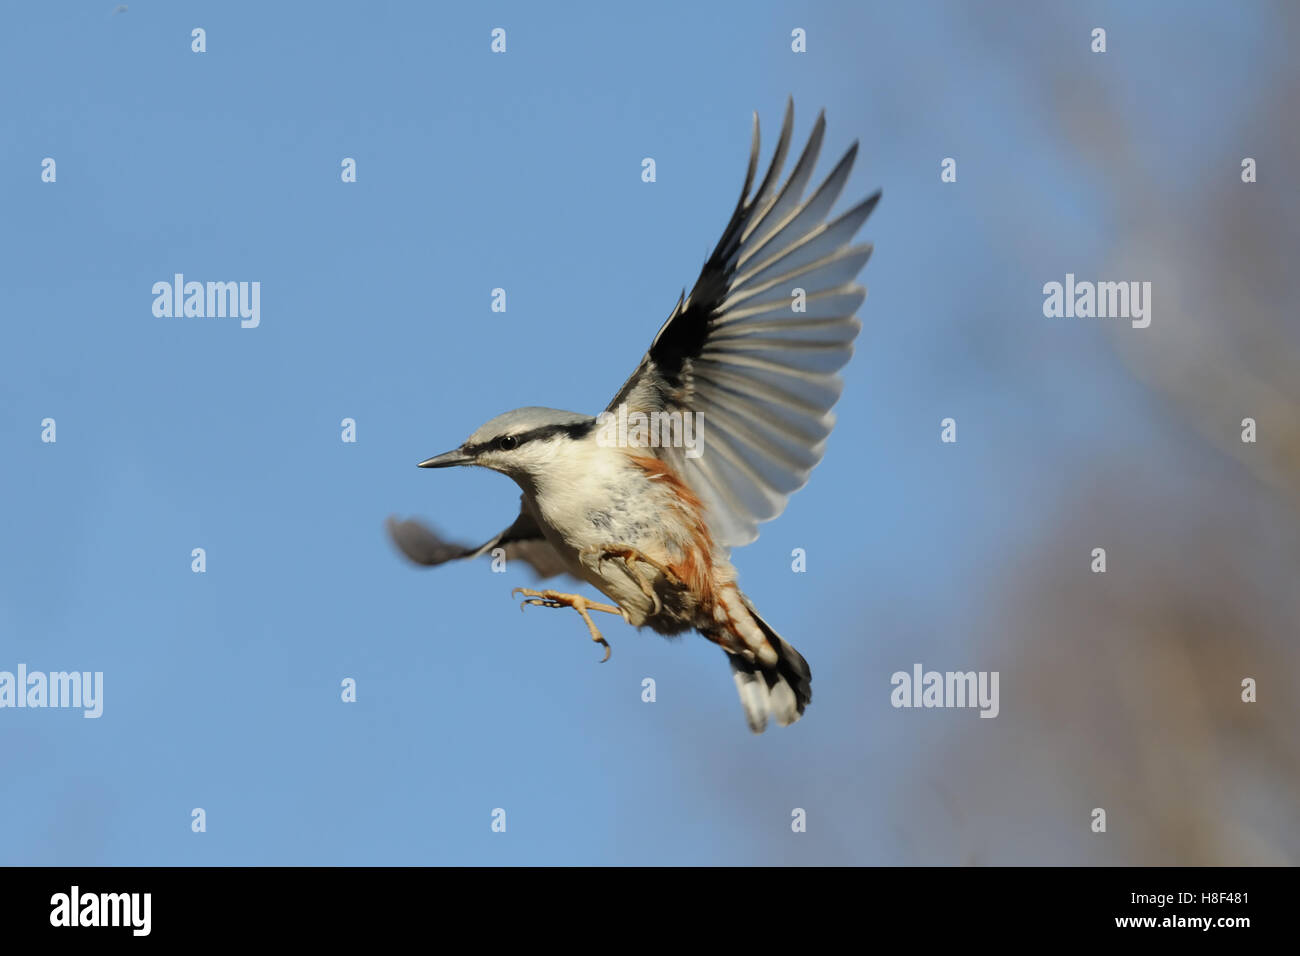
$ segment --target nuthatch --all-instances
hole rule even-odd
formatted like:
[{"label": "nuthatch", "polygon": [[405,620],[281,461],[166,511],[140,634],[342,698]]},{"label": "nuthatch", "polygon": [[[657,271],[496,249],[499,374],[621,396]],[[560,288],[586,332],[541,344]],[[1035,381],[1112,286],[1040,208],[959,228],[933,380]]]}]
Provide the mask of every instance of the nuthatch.
[{"label": "nuthatch", "polygon": [[[759,152],[759,125],[755,114],[747,177],[736,209],[689,296],[682,295],[635,371],[599,418],[541,407],[516,408],[485,423],[457,449],[418,463],[424,469],[474,464],[507,474],[522,488],[520,514],[507,529],[477,548],[450,544],[418,521],[388,521],[389,532],[400,549],[416,563],[433,565],[503,549],[507,559],[522,559],[543,578],[565,574],[594,586],[614,603],[595,603],[577,594],[517,588],[531,605],[573,608],[581,615],[595,641],[610,649],[588,612],[619,614],[629,624],[672,636],[693,628],[726,651],[750,728],[761,733],[770,715],[783,726],[798,720],[811,698],[810,670],[804,658],[769,626],[739,589],[729,550],[755,540],[758,523],[776,517],[822,457],[842,383],[837,373],[849,360],[860,323],[855,314],[867,293],[854,281],[873,248],[850,243],[880,198],[879,191],[830,222],[827,215],[848,178],[857,150],[856,141],[817,189],[803,199],[824,136],[824,114],[818,117],[807,145],[784,184],[777,184],[790,144],[794,105],[789,102],[771,166],[751,199]],[[683,448],[692,426],[700,444]]]}]

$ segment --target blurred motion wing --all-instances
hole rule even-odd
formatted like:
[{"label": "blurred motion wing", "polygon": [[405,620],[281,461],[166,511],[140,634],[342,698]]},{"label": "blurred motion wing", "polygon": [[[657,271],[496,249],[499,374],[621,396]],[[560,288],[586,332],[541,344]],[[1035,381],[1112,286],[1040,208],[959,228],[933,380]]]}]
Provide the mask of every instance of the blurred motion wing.
[{"label": "blurred motion wing", "polygon": [[497,548],[503,548],[507,562],[520,561],[529,565],[539,579],[549,578],[565,573],[565,567],[559,555],[545,539],[535,520],[522,507],[520,514],[509,527],[478,547],[471,547],[448,541],[427,525],[416,519],[399,520],[390,516],[385,525],[390,537],[401,552],[414,563],[426,566],[437,566],[451,561],[475,558],[490,553]]}]

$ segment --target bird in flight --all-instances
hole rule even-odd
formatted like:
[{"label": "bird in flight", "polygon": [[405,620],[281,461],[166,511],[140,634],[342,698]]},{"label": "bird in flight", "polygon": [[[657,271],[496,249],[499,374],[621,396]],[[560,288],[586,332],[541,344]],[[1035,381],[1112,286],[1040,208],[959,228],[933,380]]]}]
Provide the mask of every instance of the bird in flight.
[{"label": "bird in flight", "polygon": [[854,281],[872,252],[872,244],[853,245],[853,238],[880,198],[879,191],[832,220],[828,216],[848,177],[858,148],[855,141],[821,184],[804,198],[824,137],[824,113],[818,117],[806,146],[784,183],[778,181],[790,147],[794,104],[788,102],[772,162],[751,198],[759,157],[759,122],[755,113],[747,176],[736,208],[689,295],[682,295],[633,373],[600,417],[534,406],[509,411],[480,426],[460,447],[418,463],[425,469],[477,464],[510,476],[522,489],[520,513],[506,529],[476,548],[450,543],[420,521],[387,519],[388,532],[401,552],[421,566],[477,557],[502,549],[508,561],[523,560],[543,579],[563,574],[598,589],[612,604],[557,590],[514,589],[531,605],[575,609],[609,658],[609,646],[590,613],[618,614],[630,625],[671,636],[693,629],[722,648],[728,658],[749,728],[762,733],[770,716],[784,727],[799,719],[811,699],[811,673],[805,658],[764,620],[739,586],[730,553],[758,537],[758,524],[777,517],[823,455],[842,385],[838,372],[850,359],[866,290]]}]

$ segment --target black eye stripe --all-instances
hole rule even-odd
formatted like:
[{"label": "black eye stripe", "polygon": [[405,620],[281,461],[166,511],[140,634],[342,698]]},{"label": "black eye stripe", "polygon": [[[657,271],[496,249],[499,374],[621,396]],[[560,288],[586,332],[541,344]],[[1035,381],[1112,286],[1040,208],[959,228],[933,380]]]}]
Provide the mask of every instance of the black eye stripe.
[{"label": "black eye stripe", "polygon": [[515,449],[519,443],[519,439],[513,435],[508,435],[500,437],[495,441],[498,448],[504,451],[509,451]]},{"label": "black eye stripe", "polygon": [[[594,418],[587,421],[564,425],[545,425],[526,431],[506,436],[500,436],[494,440],[463,446],[461,451],[468,455],[475,456],[489,450],[513,450],[530,441],[550,438],[562,434],[574,439],[580,439],[591,433],[596,428],[597,422]],[[512,439],[516,442],[511,448],[503,448],[500,442],[507,438]]]}]

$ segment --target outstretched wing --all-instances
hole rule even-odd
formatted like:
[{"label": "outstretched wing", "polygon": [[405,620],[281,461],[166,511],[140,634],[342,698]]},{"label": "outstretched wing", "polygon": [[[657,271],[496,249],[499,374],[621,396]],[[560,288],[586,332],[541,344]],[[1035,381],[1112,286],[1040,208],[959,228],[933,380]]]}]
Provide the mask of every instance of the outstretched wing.
[{"label": "outstretched wing", "polygon": [[855,314],[867,291],[853,281],[871,254],[872,244],[851,245],[852,239],[879,200],[879,191],[831,221],[826,218],[849,175],[858,148],[855,142],[818,188],[803,199],[825,134],[824,114],[819,116],[804,151],[783,185],[776,184],[789,147],[794,112],[790,101],[770,168],[752,199],[748,198],[759,160],[759,124],[755,113],[751,154],[744,188],[731,220],[688,297],[682,296],[639,366],[608,407],[614,413],[625,403],[629,412],[688,412],[700,416],[703,445],[699,457],[687,457],[682,448],[660,447],[653,451],[675,469],[707,506],[715,541],[728,548],[747,544],[758,536],[757,524],[778,516],[821,458],[835,419],[830,411],[843,387],[838,372],[852,355],[852,344],[861,326]]},{"label": "outstretched wing", "polygon": [[389,516],[385,525],[390,536],[400,551],[411,561],[421,565],[434,566],[455,560],[475,558],[503,547],[507,561],[522,561],[530,566],[538,578],[550,578],[566,572],[566,568],[559,555],[546,540],[533,517],[521,507],[521,512],[512,525],[479,547],[470,547],[445,540],[426,524],[415,519],[399,520]]}]

